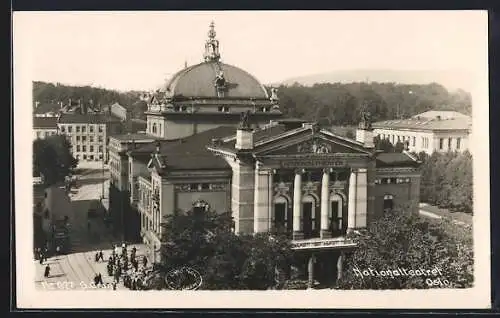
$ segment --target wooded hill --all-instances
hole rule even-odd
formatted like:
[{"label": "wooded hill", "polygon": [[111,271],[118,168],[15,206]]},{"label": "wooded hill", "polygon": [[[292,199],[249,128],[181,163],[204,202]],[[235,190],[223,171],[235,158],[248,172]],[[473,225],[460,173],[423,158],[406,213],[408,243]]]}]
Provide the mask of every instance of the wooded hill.
[{"label": "wooded hill", "polygon": [[[462,90],[451,93],[440,84],[412,85],[389,83],[352,83],[346,84],[338,83],[318,84],[311,86],[303,86],[298,84],[278,87],[278,94],[282,111],[288,116],[317,121],[324,126],[339,125],[356,125],[359,121],[361,108],[367,104],[374,121],[409,117],[430,110],[452,110],[471,115],[471,98],[470,94]],[[130,110],[134,118],[144,118],[143,114],[147,107],[145,102],[141,101],[139,97],[141,93],[137,91],[121,92],[88,86],[73,86],[40,82],[33,82],[33,91],[34,101],[45,102],[67,102],[70,98],[73,102],[80,100],[84,103],[90,103],[98,107],[108,105],[117,102]]]},{"label": "wooded hill", "polygon": [[316,121],[325,126],[338,125],[355,125],[359,122],[360,112],[363,106],[367,106],[372,115],[373,121],[387,120],[401,118],[406,118],[430,110],[452,110],[471,115],[471,94],[461,90],[451,93],[441,85],[437,84],[419,85],[412,85],[389,83],[376,83],[354,83],[344,84],[338,83],[318,84],[311,86],[304,86],[297,84],[290,86],[278,86],[278,93],[281,108],[288,116],[301,118]]}]

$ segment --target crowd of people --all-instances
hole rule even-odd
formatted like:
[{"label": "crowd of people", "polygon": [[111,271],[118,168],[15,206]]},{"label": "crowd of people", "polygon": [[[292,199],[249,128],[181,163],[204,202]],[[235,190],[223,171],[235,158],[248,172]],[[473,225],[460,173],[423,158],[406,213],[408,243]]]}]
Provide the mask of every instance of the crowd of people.
[{"label": "crowd of people", "polygon": [[[128,252],[127,246],[124,242],[121,247],[113,246],[112,253],[108,260],[107,269],[108,275],[113,277],[113,282],[114,286],[120,282],[120,278],[122,277],[124,286],[133,290],[140,290],[145,288],[144,283],[144,278],[146,277],[148,261],[145,255],[142,258],[142,264],[139,264],[140,260],[137,254],[137,249],[134,247]],[[103,260],[103,255],[100,253],[96,254],[96,261]]]}]

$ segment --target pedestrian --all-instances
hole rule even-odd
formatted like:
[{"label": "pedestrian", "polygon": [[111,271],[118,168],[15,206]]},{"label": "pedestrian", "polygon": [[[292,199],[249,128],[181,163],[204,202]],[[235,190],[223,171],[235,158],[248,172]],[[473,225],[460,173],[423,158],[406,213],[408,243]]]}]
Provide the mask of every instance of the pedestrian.
[{"label": "pedestrian", "polygon": [[59,254],[61,250],[61,246],[60,248],[59,244],[56,248],[56,253]]},{"label": "pedestrian", "polygon": [[44,277],[47,278],[49,277],[50,273],[50,267],[48,263],[45,268]]},{"label": "pedestrian", "polygon": [[147,267],[148,260],[147,260],[146,256],[143,256],[143,266],[146,267]]},{"label": "pedestrian", "polygon": [[99,260],[99,253],[96,253],[95,256],[95,262],[98,262]]},{"label": "pedestrian", "polygon": [[116,282],[113,282],[112,284],[113,290],[116,290]]},{"label": "pedestrian", "polygon": [[101,273],[98,273],[98,280],[99,284],[103,285],[103,281]]},{"label": "pedestrian", "polygon": [[43,264],[44,256],[42,252],[40,252],[39,256],[39,260],[40,264]]},{"label": "pedestrian", "polygon": [[103,253],[101,249],[99,252],[99,257],[101,261],[104,261]]}]

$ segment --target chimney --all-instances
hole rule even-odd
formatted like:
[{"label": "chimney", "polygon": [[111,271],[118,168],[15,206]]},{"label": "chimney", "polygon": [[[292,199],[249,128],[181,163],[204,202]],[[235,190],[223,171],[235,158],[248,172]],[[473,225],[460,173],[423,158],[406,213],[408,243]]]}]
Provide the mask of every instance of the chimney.
[{"label": "chimney", "polygon": [[250,126],[249,119],[250,112],[248,111],[241,114],[241,121],[236,133],[236,143],[235,148],[239,150],[246,150],[253,149],[254,142],[253,141],[253,130]]}]

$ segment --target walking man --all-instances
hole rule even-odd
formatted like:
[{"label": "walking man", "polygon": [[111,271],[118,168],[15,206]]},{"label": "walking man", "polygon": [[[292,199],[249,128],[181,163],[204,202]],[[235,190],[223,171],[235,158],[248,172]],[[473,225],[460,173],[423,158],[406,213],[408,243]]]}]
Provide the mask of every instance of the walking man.
[{"label": "walking man", "polygon": [[104,261],[103,252],[101,251],[103,250],[99,251],[99,259],[102,261]]},{"label": "walking man", "polygon": [[50,266],[47,264],[45,268],[44,277],[47,278],[49,277],[50,273]]}]

